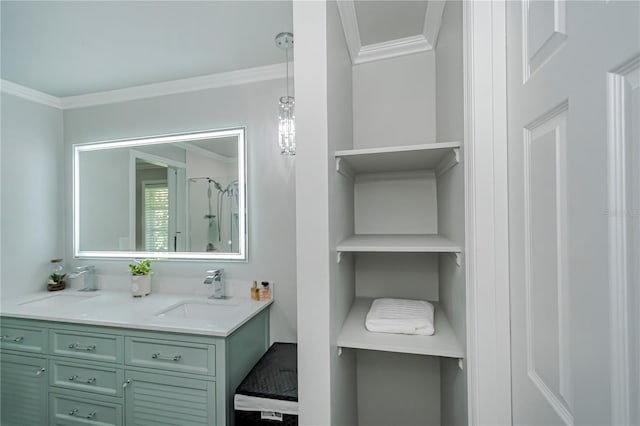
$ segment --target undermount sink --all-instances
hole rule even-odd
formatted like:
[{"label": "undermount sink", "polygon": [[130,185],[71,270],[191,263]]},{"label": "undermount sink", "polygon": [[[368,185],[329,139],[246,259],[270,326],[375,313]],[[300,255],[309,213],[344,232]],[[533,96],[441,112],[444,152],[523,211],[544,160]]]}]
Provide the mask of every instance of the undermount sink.
[{"label": "undermount sink", "polygon": [[55,294],[20,303],[19,305],[40,308],[63,307],[92,298],[98,295],[76,294]]},{"label": "undermount sink", "polygon": [[166,309],[155,315],[159,317],[181,318],[215,321],[221,321],[229,318],[229,315],[238,308],[238,304],[220,301],[215,301],[209,300],[207,301],[191,301],[181,302]]}]

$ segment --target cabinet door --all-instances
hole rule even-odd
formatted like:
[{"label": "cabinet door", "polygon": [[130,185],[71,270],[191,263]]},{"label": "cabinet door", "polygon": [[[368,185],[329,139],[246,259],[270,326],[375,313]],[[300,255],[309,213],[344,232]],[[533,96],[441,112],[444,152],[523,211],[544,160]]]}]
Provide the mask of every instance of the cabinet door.
[{"label": "cabinet door", "polygon": [[125,391],[125,417],[127,426],[157,426],[161,425],[192,426],[198,425],[207,426],[215,424],[215,382],[173,376],[127,371],[125,376],[127,384]]},{"label": "cabinet door", "polygon": [[0,423],[4,426],[45,425],[47,421],[47,380],[46,363],[45,359],[22,356],[3,354],[0,369],[0,381],[2,390],[0,399],[1,403],[1,419]]}]

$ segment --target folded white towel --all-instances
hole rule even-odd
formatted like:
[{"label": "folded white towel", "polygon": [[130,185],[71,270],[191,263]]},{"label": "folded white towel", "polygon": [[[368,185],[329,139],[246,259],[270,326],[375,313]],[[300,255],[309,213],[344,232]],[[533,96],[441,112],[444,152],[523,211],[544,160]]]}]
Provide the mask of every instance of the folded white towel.
[{"label": "folded white towel", "polygon": [[422,335],[433,335],[435,331],[434,324],[434,307],[430,302],[419,300],[397,299],[382,298],[374,300],[366,317],[365,325],[367,330],[373,332],[392,333]]}]

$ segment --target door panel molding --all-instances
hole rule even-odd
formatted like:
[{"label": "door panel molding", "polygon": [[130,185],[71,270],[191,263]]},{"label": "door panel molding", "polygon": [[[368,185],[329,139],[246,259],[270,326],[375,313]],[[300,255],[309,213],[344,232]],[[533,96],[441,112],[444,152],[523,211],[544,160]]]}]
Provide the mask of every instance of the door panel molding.
[{"label": "door panel molding", "polygon": [[633,179],[629,169],[632,139],[630,128],[632,118],[638,111],[632,111],[629,97],[632,90],[637,89],[640,82],[640,54],[607,75],[607,132],[608,178],[609,257],[611,346],[612,350],[612,387],[611,391],[612,411],[612,423],[617,424],[632,424],[631,407],[632,370],[630,357],[633,328],[632,324],[637,324],[633,317],[633,308],[637,306],[633,301],[631,285],[633,284],[631,269],[637,260],[631,248],[629,239],[630,221],[634,214],[629,196],[631,191],[638,191],[640,187]]},{"label": "door panel molding", "polygon": [[[568,39],[566,19],[566,7],[565,0],[554,0],[552,3],[548,2],[534,2],[530,0],[523,0],[522,7],[522,30],[523,74],[523,82],[526,83],[530,77],[543,67],[558,52]],[[530,46],[533,38],[532,31],[544,27],[544,22],[532,22],[532,5],[538,9],[544,7],[552,7],[552,22],[550,22],[552,30],[543,41],[538,43],[540,47]]]},{"label": "door panel molding", "polygon": [[[568,262],[567,205],[567,115],[569,104],[567,99],[527,125],[523,131],[524,155],[524,193],[525,305],[527,373],[533,384],[554,409],[566,425],[573,425],[571,389],[569,333],[569,311],[570,307]],[[544,152],[549,136],[553,138],[553,164],[534,164],[534,157],[541,155],[534,153],[534,149]],[[549,206],[544,206],[545,198],[538,199],[539,192],[534,189],[536,178],[553,187],[542,189],[554,192]],[[550,295],[556,306],[541,310],[539,304],[545,302],[541,294],[550,282],[555,287],[549,290],[555,294]],[[551,209],[551,223],[537,223],[546,216],[541,212],[546,207]],[[548,241],[544,240],[546,234],[552,234],[555,253],[549,253]],[[543,371],[549,362],[558,364],[557,371]],[[550,358],[546,361],[537,358],[541,353]],[[548,277],[549,271],[555,271],[555,277]],[[542,225],[545,229],[533,229],[535,225]],[[544,279],[536,279],[536,275],[542,275]],[[542,312],[543,317],[537,317],[536,313]],[[535,249],[540,241],[544,243]],[[538,325],[542,330],[536,330]]]}]

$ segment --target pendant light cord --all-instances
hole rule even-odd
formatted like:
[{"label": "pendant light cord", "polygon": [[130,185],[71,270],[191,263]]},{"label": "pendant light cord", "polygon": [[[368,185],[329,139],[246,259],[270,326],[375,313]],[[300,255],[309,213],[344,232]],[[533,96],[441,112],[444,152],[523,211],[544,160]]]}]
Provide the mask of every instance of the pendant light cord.
[{"label": "pendant light cord", "polygon": [[287,104],[289,104],[289,69],[288,52],[289,48],[285,48],[285,55],[286,75],[286,88]]}]

